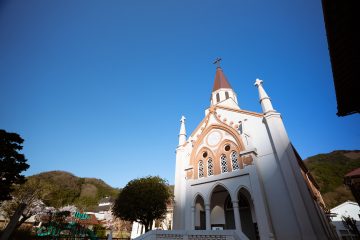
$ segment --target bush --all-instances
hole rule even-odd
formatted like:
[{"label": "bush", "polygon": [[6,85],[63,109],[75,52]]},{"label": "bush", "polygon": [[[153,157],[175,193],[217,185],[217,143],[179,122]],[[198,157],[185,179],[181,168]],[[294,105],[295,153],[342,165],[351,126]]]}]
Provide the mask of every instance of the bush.
[{"label": "bush", "polygon": [[97,237],[106,237],[106,228],[102,226],[99,224],[96,225],[95,224],[93,230]]}]

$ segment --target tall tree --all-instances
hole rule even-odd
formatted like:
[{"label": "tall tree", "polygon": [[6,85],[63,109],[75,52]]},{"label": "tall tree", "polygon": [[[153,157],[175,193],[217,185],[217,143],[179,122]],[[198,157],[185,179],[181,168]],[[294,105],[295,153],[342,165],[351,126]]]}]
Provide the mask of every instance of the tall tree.
[{"label": "tall tree", "polygon": [[24,171],[30,166],[26,162],[25,156],[18,152],[23,149],[22,144],[24,140],[16,133],[9,133],[4,130],[0,129],[0,202],[2,201],[11,199],[11,193],[14,189],[14,184],[21,184],[25,182],[25,176],[20,173]]},{"label": "tall tree", "polygon": [[159,177],[148,176],[150,177],[135,179],[129,182],[121,192],[116,200],[112,210],[114,215],[124,220],[133,222],[135,221],[145,226],[146,233],[152,227],[152,223],[155,219],[159,219],[163,218],[167,210],[167,204],[170,200],[171,195],[166,180]]}]

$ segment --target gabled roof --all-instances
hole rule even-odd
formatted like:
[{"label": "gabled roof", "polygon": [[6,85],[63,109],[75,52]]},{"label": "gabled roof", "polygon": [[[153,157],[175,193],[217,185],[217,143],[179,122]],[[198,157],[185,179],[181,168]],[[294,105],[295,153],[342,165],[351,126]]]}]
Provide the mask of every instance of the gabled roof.
[{"label": "gabled roof", "polygon": [[83,225],[94,225],[99,224],[99,221],[97,220],[95,215],[93,214],[88,214],[89,216],[89,218],[87,219],[78,220],[79,223]]},{"label": "gabled roof", "polygon": [[95,212],[99,212],[112,210],[111,209],[112,205],[102,205],[104,206],[100,206],[96,207]]},{"label": "gabled roof", "polygon": [[214,81],[213,92],[219,89],[224,88],[228,88],[232,89],[232,88],[222,70],[221,67],[217,67]]},{"label": "gabled roof", "polygon": [[360,168],[356,168],[358,169],[355,169],[346,174],[345,177],[360,177]]},{"label": "gabled roof", "polygon": [[99,204],[109,203],[113,203],[114,201],[115,200],[111,197],[106,197],[102,198],[99,202]]},{"label": "gabled roof", "polygon": [[339,205],[331,209],[331,211],[334,211],[343,207],[347,205],[352,205],[357,206],[359,205],[355,202],[351,201],[348,201],[350,200],[346,201]]}]

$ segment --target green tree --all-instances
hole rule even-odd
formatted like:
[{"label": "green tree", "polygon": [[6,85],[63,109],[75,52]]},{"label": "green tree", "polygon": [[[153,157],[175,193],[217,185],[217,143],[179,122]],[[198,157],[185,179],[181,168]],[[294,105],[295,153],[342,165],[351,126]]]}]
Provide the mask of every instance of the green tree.
[{"label": "green tree", "polygon": [[112,210],[114,215],[124,220],[131,221],[131,222],[135,221],[145,226],[145,232],[151,230],[152,222],[156,219],[162,219],[167,210],[167,204],[170,200],[171,196],[166,180],[159,177],[148,176],[150,177],[135,179],[129,182],[121,192],[116,200]]},{"label": "green tree", "polygon": [[349,229],[351,233],[355,235],[359,238],[360,238],[360,233],[356,225],[356,220],[353,218],[349,216],[342,216],[342,221],[345,227]]},{"label": "green tree", "polygon": [[24,140],[16,133],[9,133],[4,130],[0,129],[0,202],[2,201],[11,199],[11,193],[14,189],[14,184],[21,184],[25,182],[25,177],[19,173],[26,170],[29,166],[26,162],[25,156],[18,152],[23,149],[22,144]]}]

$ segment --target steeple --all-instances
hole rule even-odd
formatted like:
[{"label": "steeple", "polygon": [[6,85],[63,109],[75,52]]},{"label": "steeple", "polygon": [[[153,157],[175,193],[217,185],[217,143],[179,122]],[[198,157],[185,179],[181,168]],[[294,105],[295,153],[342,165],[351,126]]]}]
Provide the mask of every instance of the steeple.
[{"label": "steeple", "polygon": [[181,122],[179,136],[179,146],[183,145],[186,141],[186,133],[185,122],[186,118],[183,116],[182,115],[180,122]]},{"label": "steeple", "polygon": [[219,65],[216,69],[215,80],[214,78],[213,92],[219,89],[224,88],[232,89],[232,88],[223,72],[221,67]]},{"label": "steeple", "polygon": [[263,113],[271,112],[275,112],[275,110],[273,108],[271,101],[269,97],[265,91],[262,85],[263,81],[257,78],[254,84],[254,85],[258,87],[259,95],[260,102],[262,107]]},{"label": "steeple", "polygon": [[233,90],[224,73],[220,65],[221,58],[217,58],[214,63],[215,64],[217,65],[214,82],[212,93],[211,101],[211,105],[220,105],[232,108],[236,108],[239,109],[236,94]]}]

